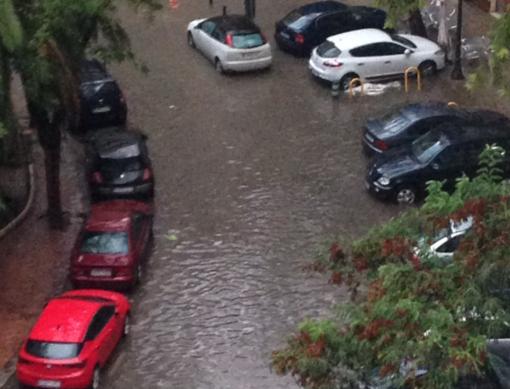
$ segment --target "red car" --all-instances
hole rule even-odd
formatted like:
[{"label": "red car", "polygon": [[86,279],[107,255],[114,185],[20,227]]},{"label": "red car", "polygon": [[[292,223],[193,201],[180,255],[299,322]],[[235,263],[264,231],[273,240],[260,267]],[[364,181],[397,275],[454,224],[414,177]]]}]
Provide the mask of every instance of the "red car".
[{"label": "red car", "polygon": [[122,289],[133,287],[141,279],[143,264],[148,255],[152,233],[153,214],[151,205],[143,202],[131,200],[113,200],[94,204],[81,232],[78,237],[71,255],[70,279],[76,288],[93,287],[112,289]]},{"label": "red car", "polygon": [[104,366],[123,335],[127,335],[129,328],[129,314],[130,306],[126,297],[116,292],[86,289],[71,291],[53,299],[47,304],[20,350],[16,368],[18,381],[21,387],[26,386],[42,388],[71,388],[75,389],[90,388],[99,388],[100,369]]}]

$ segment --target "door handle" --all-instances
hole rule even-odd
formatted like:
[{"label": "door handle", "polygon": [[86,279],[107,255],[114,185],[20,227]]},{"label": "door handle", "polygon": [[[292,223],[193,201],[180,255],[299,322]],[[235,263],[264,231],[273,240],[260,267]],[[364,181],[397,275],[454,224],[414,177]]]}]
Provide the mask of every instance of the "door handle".
[{"label": "door handle", "polygon": [[361,66],[365,65],[363,64],[365,63],[359,63],[356,65]]},{"label": "door handle", "polygon": [[389,64],[392,62],[390,61],[385,61],[384,64]]}]

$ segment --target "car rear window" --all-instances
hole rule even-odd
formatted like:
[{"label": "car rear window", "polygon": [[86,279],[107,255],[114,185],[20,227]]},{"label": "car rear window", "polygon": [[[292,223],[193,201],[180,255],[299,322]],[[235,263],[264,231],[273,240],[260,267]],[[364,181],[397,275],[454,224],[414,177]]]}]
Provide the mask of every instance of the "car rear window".
[{"label": "car rear window", "polygon": [[341,52],[333,43],[329,41],[325,41],[325,42],[318,46],[317,49],[317,54],[322,57],[325,58],[331,58],[338,57],[341,53]]},{"label": "car rear window", "polygon": [[313,14],[303,15],[296,10],[288,14],[283,20],[283,22],[286,26],[295,30],[302,30],[307,28],[315,17],[320,14]]},{"label": "car rear window", "polygon": [[128,254],[128,235],[124,232],[96,232],[90,231],[85,233],[81,248],[81,253],[92,254]]},{"label": "car rear window", "polygon": [[34,356],[47,359],[65,359],[74,358],[78,356],[80,352],[82,347],[82,343],[62,343],[44,342],[33,340],[28,340],[26,347],[26,352]]},{"label": "car rear window", "polygon": [[136,157],[117,159],[105,158],[101,159],[100,164],[100,170],[107,180],[118,178],[122,173],[140,171],[144,169],[144,165],[142,161],[140,156]]},{"label": "car rear window", "polygon": [[238,48],[242,49],[251,48],[257,47],[265,44],[265,41],[261,34],[255,32],[253,33],[240,34],[238,33],[232,35],[232,44],[234,48]]}]

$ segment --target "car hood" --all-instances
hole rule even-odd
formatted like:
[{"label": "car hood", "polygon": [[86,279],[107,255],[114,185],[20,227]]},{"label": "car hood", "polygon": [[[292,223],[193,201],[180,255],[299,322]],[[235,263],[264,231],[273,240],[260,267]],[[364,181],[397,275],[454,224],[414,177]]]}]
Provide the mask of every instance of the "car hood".
[{"label": "car hood", "polygon": [[129,264],[129,259],[128,255],[124,254],[79,254],[73,261],[73,265],[80,266],[96,266],[100,267],[105,266],[125,266]]},{"label": "car hood", "polygon": [[433,52],[437,51],[441,49],[436,43],[425,38],[419,36],[407,34],[398,34],[414,43],[416,46],[416,50],[419,51],[433,51]]},{"label": "car hood", "polygon": [[414,171],[421,166],[411,153],[411,150],[407,149],[399,149],[391,152],[391,150],[375,159],[373,169],[374,167],[379,175],[383,175],[391,179],[391,178],[405,174]]}]

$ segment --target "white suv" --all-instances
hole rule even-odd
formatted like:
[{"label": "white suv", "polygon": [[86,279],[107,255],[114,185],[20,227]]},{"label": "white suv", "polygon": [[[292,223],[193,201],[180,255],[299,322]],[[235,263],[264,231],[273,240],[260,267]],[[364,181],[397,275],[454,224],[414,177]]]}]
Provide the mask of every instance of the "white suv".
[{"label": "white suv", "polygon": [[340,82],[342,88],[347,89],[350,81],[354,78],[359,77],[364,80],[374,78],[395,76],[404,73],[408,67],[418,67],[423,75],[427,76],[434,73],[445,66],[444,52],[437,44],[427,39],[418,36],[403,34],[389,34],[379,29],[362,29],[332,36],[312,51],[312,55],[309,61],[309,68],[314,75],[322,79],[332,82]]}]

